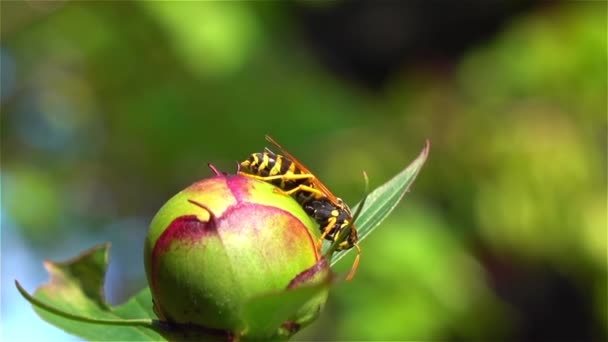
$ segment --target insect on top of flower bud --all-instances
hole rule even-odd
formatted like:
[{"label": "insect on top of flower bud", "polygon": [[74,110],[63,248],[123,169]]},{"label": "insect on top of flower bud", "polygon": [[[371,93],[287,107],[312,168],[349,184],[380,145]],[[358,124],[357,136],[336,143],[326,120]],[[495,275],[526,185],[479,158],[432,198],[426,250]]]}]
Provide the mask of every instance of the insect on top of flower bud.
[{"label": "insect on top of flower bud", "polygon": [[318,264],[321,256],[317,243],[320,234],[314,222],[292,197],[276,191],[274,186],[266,182],[239,175],[225,175],[212,168],[216,174],[212,177],[196,182],[173,197],[160,209],[152,221],[145,243],[145,266],[157,313],[161,319],[174,323],[193,324],[210,329],[238,333],[245,329],[241,313],[243,305],[252,297],[285,290],[298,275]]}]

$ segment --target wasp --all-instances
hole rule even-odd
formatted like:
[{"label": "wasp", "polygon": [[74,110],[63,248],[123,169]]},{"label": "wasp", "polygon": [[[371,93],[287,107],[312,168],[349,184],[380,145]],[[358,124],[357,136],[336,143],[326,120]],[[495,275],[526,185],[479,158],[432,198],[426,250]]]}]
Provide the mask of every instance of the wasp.
[{"label": "wasp", "polygon": [[349,231],[346,239],[338,244],[336,251],[345,250],[356,247],[358,253],[347,279],[351,280],[358,266],[361,250],[358,245],[358,237],[351,209],[346,203],[332,193],[316,176],[295,157],[268,135],[266,135],[266,139],[281,151],[283,155],[277,154],[267,148],[262,153],[254,153],[246,160],[240,163],[241,167],[249,172],[240,171],[241,174],[271,183],[280,188],[285,194],[292,195],[305,211],[310,216],[319,224],[322,234],[319,240],[320,245],[324,239],[334,242],[340,237],[345,230]]},{"label": "wasp", "polygon": [[251,154],[248,159],[240,163],[240,170],[248,170],[246,171],[239,171],[241,174],[268,182],[282,189],[284,193],[291,195],[301,190],[305,190],[311,193],[315,193],[318,198],[324,195],[313,188],[312,181],[314,174],[306,173],[288,158],[277,154],[265,147],[265,151]]},{"label": "wasp", "polygon": [[[357,231],[351,223],[357,218],[353,216],[351,209],[345,204],[341,206],[337,206],[326,198],[317,199],[313,198],[300,202],[306,213],[314,219],[321,227],[322,234],[321,239],[326,239],[331,241],[335,241],[339,238],[339,234],[346,229],[351,229],[346,240],[340,242],[336,247],[336,251],[346,250],[356,246],[358,239]],[[305,193],[299,193],[300,199],[304,199]]]}]

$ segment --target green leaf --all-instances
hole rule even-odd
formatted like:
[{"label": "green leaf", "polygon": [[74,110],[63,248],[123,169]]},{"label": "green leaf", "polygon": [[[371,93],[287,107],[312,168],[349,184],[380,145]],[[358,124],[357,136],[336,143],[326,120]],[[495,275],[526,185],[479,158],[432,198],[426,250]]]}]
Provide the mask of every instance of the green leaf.
[{"label": "green leaf", "polygon": [[39,316],[48,322],[70,333],[89,340],[123,340],[127,341],[158,340],[163,340],[162,336],[154,330],[151,294],[145,290],[121,306],[113,308],[106,303],[103,293],[103,282],[107,266],[109,244],[104,244],[91,249],[69,261],[57,263],[47,261],[44,265],[50,275],[50,282],[42,286],[31,297],[16,280],[17,289],[34,307]]},{"label": "green leaf", "polygon": [[[297,326],[293,332],[285,331],[283,336],[277,336],[277,329],[285,322],[295,315],[298,310],[313,298],[324,295],[328,291],[330,284],[327,282],[322,283],[310,286],[304,286],[273,294],[257,297],[248,302],[243,311],[243,317],[247,323],[249,329],[244,333],[247,335],[253,335],[252,338],[273,339],[281,338],[286,339],[291,335],[299,330],[302,326]],[[249,331],[255,331],[255,334],[250,334]]]},{"label": "green leaf", "polygon": [[242,316],[247,326],[246,335],[254,339],[286,339],[316,319],[321,311],[326,301],[332,280],[332,276],[327,259],[323,258],[313,266],[297,275],[289,284],[286,291],[259,296],[248,301],[243,309]]},{"label": "green leaf", "polygon": [[[360,241],[366,238],[394,209],[408,191],[425,162],[429,153],[430,145],[428,139],[424,148],[416,159],[402,171],[385,183],[373,191],[368,195],[361,212],[355,223]],[[331,261],[331,265],[334,265],[352,249],[335,252]],[[353,212],[357,212],[358,204],[353,208]]]},{"label": "green leaf", "polygon": [[50,275],[50,281],[36,290],[33,296],[26,292],[16,280],[16,286],[21,295],[33,305],[36,312],[43,319],[67,332],[87,340],[104,341],[127,341],[226,340],[226,338],[187,327],[172,327],[155,320],[155,315],[152,308],[152,298],[148,287],[123,304],[113,308],[106,303],[103,293],[103,284],[108,262],[109,243],[93,248],[66,262],[45,262],[45,267]]}]

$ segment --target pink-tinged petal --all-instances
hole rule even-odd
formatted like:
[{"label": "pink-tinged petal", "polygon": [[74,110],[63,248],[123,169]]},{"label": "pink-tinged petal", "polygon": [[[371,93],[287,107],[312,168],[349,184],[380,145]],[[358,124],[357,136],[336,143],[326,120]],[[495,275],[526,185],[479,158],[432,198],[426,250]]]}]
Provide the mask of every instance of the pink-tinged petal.
[{"label": "pink-tinged petal", "polygon": [[[315,278],[315,274],[328,274],[329,268],[326,262],[319,262],[321,253],[318,249],[319,229],[292,197],[284,195],[271,184],[240,175],[230,176],[220,174],[195,183],[176,195],[162,207],[152,221],[145,245],[145,260],[148,279],[155,302],[155,308],[161,318],[175,323],[192,324],[211,329],[225,330],[238,335],[245,330],[241,313],[243,305],[252,297],[285,290],[298,278],[303,282]],[[301,317],[294,317],[293,322],[298,323],[311,316],[311,306],[317,313],[326,300],[326,295],[303,308]]]}]

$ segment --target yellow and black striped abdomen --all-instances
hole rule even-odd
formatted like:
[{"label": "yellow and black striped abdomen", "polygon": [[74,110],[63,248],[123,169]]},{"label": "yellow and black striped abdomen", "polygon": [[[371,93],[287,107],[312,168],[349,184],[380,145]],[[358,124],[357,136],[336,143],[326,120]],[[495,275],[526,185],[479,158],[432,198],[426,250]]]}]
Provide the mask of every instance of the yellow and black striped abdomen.
[{"label": "yellow and black striped abdomen", "polygon": [[282,155],[278,155],[268,150],[266,151],[251,154],[247,160],[241,162],[241,166],[246,173],[262,177],[283,176],[269,181],[270,183],[286,191],[293,189],[303,184],[309,184],[309,179],[295,179],[290,177],[290,176],[303,174],[292,161]]},{"label": "yellow and black striped abdomen", "polygon": [[265,177],[269,175],[270,168],[274,167],[275,161],[275,157],[271,156],[267,153],[254,153],[249,156],[249,158],[241,163],[241,167],[248,173],[259,176]]}]

